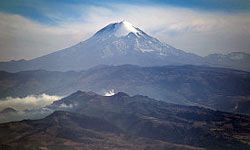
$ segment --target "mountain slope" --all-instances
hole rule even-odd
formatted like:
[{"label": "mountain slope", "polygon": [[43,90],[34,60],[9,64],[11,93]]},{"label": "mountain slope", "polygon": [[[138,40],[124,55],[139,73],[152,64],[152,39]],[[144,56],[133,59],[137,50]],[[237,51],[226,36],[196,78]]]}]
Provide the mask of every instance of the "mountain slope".
[{"label": "mountain slope", "polygon": [[51,95],[59,95],[64,96],[78,90],[93,91],[102,94],[110,90],[114,89],[115,92],[122,91],[134,95],[139,94],[148,96],[160,100],[172,103],[194,105],[199,105],[219,110],[243,113],[249,113],[250,79],[250,74],[247,72],[221,68],[216,68],[200,66],[173,66],[151,67],[143,67],[128,65],[124,65],[122,66],[101,66],[80,72],[61,72],[39,71],[29,71],[14,73],[0,72],[0,97],[2,98],[10,96],[15,97],[22,97],[30,95],[45,93]]},{"label": "mountain slope", "polygon": [[[215,149],[219,148],[224,149],[237,149],[247,148],[248,146],[244,144],[248,142],[250,127],[250,120],[249,116],[230,114],[198,107],[192,107],[170,104],[152,99],[144,96],[137,95],[132,97],[126,94],[121,92],[111,96],[102,96],[92,92],[83,92],[79,91],[67,97],[55,102],[46,108],[57,110],[64,110],[99,118],[104,119],[111,123],[120,129],[125,133],[130,135],[168,142],[185,145],[191,145],[197,147],[202,147],[210,149]],[[61,105],[71,106],[73,107],[62,108]]]},{"label": "mountain slope", "polygon": [[0,63],[0,70],[5,70],[10,72],[14,72],[26,70],[33,70],[42,69],[55,71],[59,71],[80,70],[89,68],[101,64],[112,65],[131,64],[145,66],[163,65],[170,64],[201,64],[201,57],[197,55],[185,52],[177,49],[169,45],[162,43],[158,40],[150,36],[138,28],[125,21],[110,24],[100,30],[93,36],[85,41],[81,42],[78,44],[68,48],[40,57],[27,61],[15,61],[4,63]]},{"label": "mountain slope", "polygon": [[123,150],[127,149],[138,150],[147,148],[148,149],[152,149],[156,148],[161,150],[166,149],[195,149],[195,147],[174,144],[166,142],[162,142],[151,139],[132,137],[133,136],[128,137],[119,129],[117,127],[102,119],[77,114],[68,112],[61,111],[57,111],[47,117],[43,119],[37,120],[27,120],[19,122],[11,123],[0,124],[0,144],[1,148],[12,149],[80,149],[84,149],[88,150],[95,149],[123,149]]},{"label": "mountain slope", "polygon": [[[138,28],[125,21],[116,23],[112,23],[101,29],[88,39],[75,45],[53,53],[29,60],[24,60],[4,62],[0,62],[0,70],[4,70],[10,72],[15,72],[29,70],[35,70],[42,69],[52,71],[68,71],[73,70],[77,71],[90,68],[99,65],[117,65],[130,64],[142,66],[151,66],[174,65],[192,64],[193,65],[206,65],[232,68],[250,71],[249,64],[250,63],[249,54],[243,53],[231,53],[227,55],[217,54],[212,54],[206,57],[202,57],[192,53],[188,53],[182,50],[177,49],[167,44],[161,42],[157,39],[147,34]],[[242,59],[238,58],[242,57]]]},{"label": "mountain slope", "polygon": [[[238,115],[216,111],[198,107],[185,106],[170,104],[152,99],[144,96],[137,95],[132,97],[126,94],[121,92],[111,96],[102,96],[92,92],[84,92],[78,91],[46,107],[57,111],[43,119],[37,120],[27,120],[19,122],[0,124],[0,143],[13,148],[20,145],[27,149],[33,149],[38,147],[58,149],[63,148],[77,148],[95,149],[99,148],[114,149],[193,149],[197,148],[216,149],[248,149],[250,126],[250,116]],[[61,107],[61,105],[67,106],[70,105],[73,107]]]}]

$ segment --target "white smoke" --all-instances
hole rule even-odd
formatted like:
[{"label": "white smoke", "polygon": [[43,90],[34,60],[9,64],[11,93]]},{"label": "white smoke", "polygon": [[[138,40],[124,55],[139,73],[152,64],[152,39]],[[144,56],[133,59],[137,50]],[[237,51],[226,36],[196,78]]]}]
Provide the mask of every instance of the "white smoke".
[{"label": "white smoke", "polygon": [[8,107],[14,108],[14,109],[18,110],[35,109],[41,108],[54,102],[62,98],[62,97],[54,95],[40,94],[42,95],[30,95],[22,98],[18,97],[17,98],[9,97],[0,100],[0,110],[2,110]]},{"label": "white smoke", "polygon": [[64,103],[63,103],[58,107],[61,108],[65,109],[69,108],[69,109],[73,108],[73,105],[71,104],[68,105]]},{"label": "white smoke", "polygon": [[105,92],[104,95],[105,96],[113,96],[115,93],[114,89],[112,89],[110,90]]}]

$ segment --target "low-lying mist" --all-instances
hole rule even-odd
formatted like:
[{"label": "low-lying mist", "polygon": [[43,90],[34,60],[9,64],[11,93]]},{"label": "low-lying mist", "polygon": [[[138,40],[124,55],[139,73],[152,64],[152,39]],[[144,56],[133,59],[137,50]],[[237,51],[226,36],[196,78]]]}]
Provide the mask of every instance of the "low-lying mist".
[{"label": "low-lying mist", "polygon": [[[8,97],[0,100],[0,123],[14,121],[19,121],[25,119],[38,119],[47,115],[51,113],[53,111],[46,108],[44,107],[46,106],[53,103],[53,102],[58,100],[62,98],[61,96],[53,95],[42,94],[40,95],[30,95],[22,98],[18,97]],[[2,111],[7,108],[12,108],[16,110],[17,111],[8,112]]]},{"label": "low-lying mist", "polygon": [[18,97],[14,98],[13,97],[9,97],[0,100],[0,110],[2,110],[8,107],[14,108],[14,109],[18,110],[35,109],[41,108],[52,103],[57,100],[61,99],[63,97],[54,95],[40,94],[42,95],[30,95],[22,98]]}]

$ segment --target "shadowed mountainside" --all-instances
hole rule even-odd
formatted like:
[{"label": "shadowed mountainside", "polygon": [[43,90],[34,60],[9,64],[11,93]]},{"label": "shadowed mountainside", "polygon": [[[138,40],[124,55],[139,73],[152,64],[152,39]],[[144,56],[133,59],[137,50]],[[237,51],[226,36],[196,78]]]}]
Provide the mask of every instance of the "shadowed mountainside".
[{"label": "shadowed mountainside", "polygon": [[156,148],[160,150],[169,149],[174,149],[179,150],[184,149],[191,150],[197,148],[185,145],[181,145],[145,138],[135,137],[126,135],[119,129],[105,120],[93,117],[90,117],[73,113],[61,111],[58,111],[43,119],[37,120],[27,120],[19,122],[0,124],[0,148],[13,149],[59,149],[84,149],[88,150],[95,149],[119,149],[123,150],[128,149],[136,150],[145,149],[152,149],[152,150]]},{"label": "shadowed mountainside", "polygon": [[55,102],[51,105],[46,107],[57,111],[44,119],[36,120],[27,120],[19,122],[6,123],[0,125],[1,136],[0,137],[1,144],[14,147],[21,144],[27,148],[33,148],[38,146],[42,147],[59,148],[64,146],[68,147],[86,147],[90,149],[96,148],[102,146],[112,149],[118,148],[123,149],[146,149],[144,148],[153,149],[186,149],[198,148],[217,149],[249,149],[250,136],[250,116],[239,115],[206,109],[194,106],[186,106],[170,104],[139,95],[131,97],[125,93],[118,93],[112,96],[102,96],[92,92],[83,92],[79,91],[67,97]]},{"label": "shadowed mountainside", "polygon": [[67,95],[77,90],[92,91],[103,94],[109,90],[113,89],[116,91],[123,91],[132,95],[141,94],[160,100],[173,103],[189,105],[198,105],[224,111],[244,113],[249,113],[250,99],[250,73],[248,72],[234,70],[230,69],[199,66],[173,66],[151,67],[141,67],[130,65],[124,65],[122,66],[100,66],[81,72],[61,72],[39,71],[29,71],[14,73],[0,72],[0,97],[3,98],[8,96],[17,97],[23,97],[28,95],[45,93],[55,95]]}]

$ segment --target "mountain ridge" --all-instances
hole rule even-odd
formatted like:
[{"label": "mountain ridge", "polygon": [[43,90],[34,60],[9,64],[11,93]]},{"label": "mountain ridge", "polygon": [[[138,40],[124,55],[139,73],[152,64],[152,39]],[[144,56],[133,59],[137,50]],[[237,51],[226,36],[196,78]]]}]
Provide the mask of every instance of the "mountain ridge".
[{"label": "mountain ridge", "polygon": [[88,150],[97,149],[103,149],[107,150],[119,148],[125,150],[129,149],[136,150],[141,150],[146,149],[153,150],[156,148],[160,150],[169,149],[184,150],[201,150],[202,148],[195,147],[187,145],[178,144],[140,137],[135,136],[126,134],[114,125],[107,121],[101,118],[93,117],[75,113],[71,112],[61,111],[56,111],[48,116],[42,119],[36,120],[24,120],[19,122],[15,122],[0,124],[0,129],[1,133],[0,138],[0,146],[10,149],[22,148],[23,149],[35,149],[39,148],[56,149],[84,149]]},{"label": "mountain ridge", "polygon": [[131,65],[124,65],[120,66],[102,66],[91,68],[91,69],[79,72],[72,71],[68,72],[48,71],[27,71],[15,73],[0,72],[0,97],[3,98],[10,96],[15,97],[24,97],[30,95],[43,94],[64,96],[78,90],[89,91],[93,91],[103,95],[108,91],[113,89],[115,92],[122,91],[134,95],[139,94],[151,97],[160,100],[173,103],[189,105],[200,105],[219,110],[241,113],[250,113],[248,109],[245,109],[249,106],[250,73],[248,72],[230,69],[188,65],[182,66],[169,66],[143,67]]},{"label": "mountain ridge", "polygon": [[[0,70],[4,70],[10,72],[15,72],[27,70],[33,70],[42,69],[50,71],[68,71],[73,70],[77,71],[87,69],[99,65],[115,65],[130,64],[142,66],[173,65],[193,64],[194,65],[206,65],[226,67],[246,70],[250,70],[247,64],[249,62],[249,58],[239,59],[236,61],[230,59],[225,59],[225,62],[219,62],[217,59],[210,56],[204,57],[175,48],[165,43],[160,42],[159,40],[147,34],[143,31],[129,23],[125,21],[122,22],[114,23],[108,25],[95,33],[93,36],[86,40],[70,47],[45,55],[29,60],[25,60],[5,62],[0,62]],[[230,60],[230,63],[226,63]]]},{"label": "mountain ridge", "polygon": [[[86,92],[78,91],[46,107],[56,112],[42,119],[36,120],[29,120],[0,124],[0,144],[4,144],[14,147],[21,144],[27,148],[42,146],[48,147],[53,146],[64,146],[68,147],[81,146],[95,146],[106,145],[109,140],[108,149],[115,149],[123,145],[123,149],[129,149],[136,146],[136,149],[154,149],[160,147],[156,149],[248,149],[250,126],[250,117],[246,115],[240,115],[207,109],[202,107],[171,104],[146,97],[141,95],[131,96],[125,93],[118,93],[112,96],[104,96],[91,92]],[[63,104],[72,105],[72,107],[59,107]],[[138,148],[138,144],[142,146]]]}]

